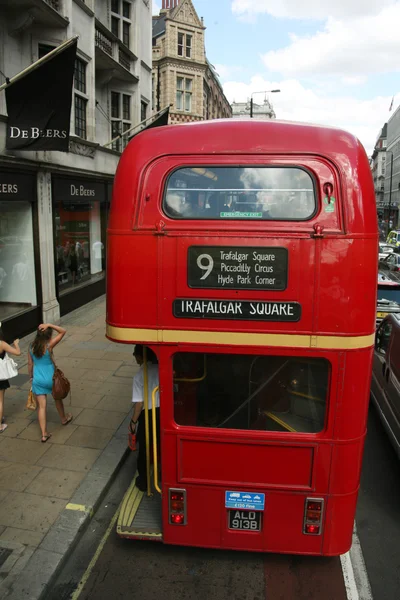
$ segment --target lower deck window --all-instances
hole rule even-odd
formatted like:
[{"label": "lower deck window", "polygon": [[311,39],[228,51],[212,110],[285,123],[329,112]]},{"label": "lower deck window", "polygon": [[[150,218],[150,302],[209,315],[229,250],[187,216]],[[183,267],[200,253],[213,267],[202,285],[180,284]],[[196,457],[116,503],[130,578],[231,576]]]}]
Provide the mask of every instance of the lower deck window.
[{"label": "lower deck window", "polygon": [[328,361],[324,359],[294,357],[220,354],[178,353],[173,357],[174,383],[174,416],[176,424],[216,428],[267,431],[317,433],[321,431],[324,426],[327,402],[329,374],[330,370]]}]

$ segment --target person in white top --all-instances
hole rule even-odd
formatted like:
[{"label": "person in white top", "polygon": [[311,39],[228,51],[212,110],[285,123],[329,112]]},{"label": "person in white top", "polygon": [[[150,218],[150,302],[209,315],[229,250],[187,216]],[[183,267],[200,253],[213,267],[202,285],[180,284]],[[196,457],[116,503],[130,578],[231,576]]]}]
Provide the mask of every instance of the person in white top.
[{"label": "person in white top", "polygon": [[[131,420],[131,431],[136,431],[137,441],[139,446],[139,450],[137,463],[138,475],[136,482],[136,486],[142,491],[147,491],[146,448],[145,425],[145,414],[143,410],[144,404],[144,379],[143,356],[143,345],[136,344],[133,355],[140,368],[133,380],[132,402],[134,406],[133,413]],[[152,412],[152,395],[154,388],[159,386],[159,370],[157,357],[151,349],[147,347],[146,351],[147,361],[147,391],[149,414],[149,440],[151,451],[153,447]],[[157,391],[155,398],[157,433],[157,439],[160,440],[160,407],[159,392]],[[156,456],[153,460],[157,460]]]}]

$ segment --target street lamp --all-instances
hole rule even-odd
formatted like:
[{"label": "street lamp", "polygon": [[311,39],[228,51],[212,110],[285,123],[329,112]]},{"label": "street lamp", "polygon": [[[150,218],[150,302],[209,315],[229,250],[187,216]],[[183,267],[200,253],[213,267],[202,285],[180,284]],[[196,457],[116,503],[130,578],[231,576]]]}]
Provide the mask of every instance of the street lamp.
[{"label": "street lamp", "polygon": [[265,94],[270,93],[277,93],[281,91],[280,89],[273,89],[275,90],[270,90],[257,92],[253,92],[251,95],[250,104],[250,118],[253,118],[253,95],[257,94],[261,94],[261,93]]}]

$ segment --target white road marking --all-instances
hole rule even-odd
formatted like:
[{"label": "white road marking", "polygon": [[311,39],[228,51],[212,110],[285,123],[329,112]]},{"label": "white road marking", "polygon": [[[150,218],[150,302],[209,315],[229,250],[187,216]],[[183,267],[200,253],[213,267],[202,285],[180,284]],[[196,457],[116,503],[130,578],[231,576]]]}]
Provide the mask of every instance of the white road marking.
[{"label": "white road marking", "polygon": [[354,523],[352,546],[349,552],[340,557],[343,574],[346,590],[348,600],[373,600],[372,592],[369,581],[365,563],[359,539],[357,533],[356,526]]}]

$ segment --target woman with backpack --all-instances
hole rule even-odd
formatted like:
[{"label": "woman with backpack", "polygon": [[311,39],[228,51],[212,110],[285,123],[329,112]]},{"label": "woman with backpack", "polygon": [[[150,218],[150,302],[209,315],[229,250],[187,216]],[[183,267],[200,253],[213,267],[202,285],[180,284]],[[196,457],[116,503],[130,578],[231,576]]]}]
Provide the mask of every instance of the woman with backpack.
[{"label": "woman with backpack", "polygon": [[[19,341],[20,340],[16,339],[11,346],[5,342],[4,336],[1,327],[1,322],[0,325],[0,360],[4,360],[6,352],[10,355],[21,356],[21,351],[19,347]],[[4,432],[7,428],[7,425],[4,421],[4,404],[5,390],[9,388],[10,386],[8,379],[0,380],[0,433]]]},{"label": "woman with backpack", "polygon": [[[53,378],[55,367],[52,358],[52,350],[62,339],[67,331],[63,328],[52,324],[40,324],[35,338],[29,349],[28,358],[28,369],[32,384],[32,392],[36,395],[38,407],[38,419],[42,435],[41,439],[42,443],[46,443],[51,436],[47,431],[47,419],[46,414],[47,394],[52,394]],[[55,400],[56,407],[60,417],[62,425],[66,425],[72,421],[72,415],[68,413],[66,415],[62,400]],[[53,330],[57,335],[53,338]]]}]

